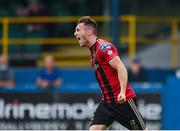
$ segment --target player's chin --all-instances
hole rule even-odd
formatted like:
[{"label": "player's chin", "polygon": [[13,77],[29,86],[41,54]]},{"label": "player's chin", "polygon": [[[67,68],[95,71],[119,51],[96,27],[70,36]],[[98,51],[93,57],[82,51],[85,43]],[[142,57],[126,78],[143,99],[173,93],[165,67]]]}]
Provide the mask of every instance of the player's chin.
[{"label": "player's chin", "polygon": [[80,47],[84,47],[86,46],[82,43],[79,43]]},{"label": "player's chin", "polygon": [[83,46],[80,42],[79,45],[80,47],[84,47]]}]

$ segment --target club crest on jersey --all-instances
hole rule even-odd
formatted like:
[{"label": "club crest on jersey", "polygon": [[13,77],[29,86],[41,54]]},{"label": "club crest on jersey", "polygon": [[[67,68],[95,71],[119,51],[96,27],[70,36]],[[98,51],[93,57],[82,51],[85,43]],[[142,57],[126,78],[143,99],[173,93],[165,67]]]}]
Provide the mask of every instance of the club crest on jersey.
[{"label": "club crest on jersey", "polygon": [[113,51],[112,53],[112,50],[108,50],[107,53],[108,55],[112,55]]},{"label": "club crest on jersey", "polygon": [[100,46],[101,51],[105,51],[107,49],[111,48],[111,46],[108,42],[107,44],[104,44]]}]

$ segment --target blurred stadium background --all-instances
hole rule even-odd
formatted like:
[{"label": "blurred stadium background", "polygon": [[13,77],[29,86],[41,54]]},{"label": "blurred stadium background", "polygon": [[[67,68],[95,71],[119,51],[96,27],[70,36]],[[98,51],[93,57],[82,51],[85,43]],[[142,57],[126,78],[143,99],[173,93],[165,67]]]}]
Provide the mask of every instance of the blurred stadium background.
[{"label": "blurred stadium background", "polygon": [[[105,38],[113,42],[119,48],[122,60],[129,69],[130,67],[130,61],[135,57],[140,57],[146,70],[147,82],[132,82],[133,87],[137,94],[138,98],[137,104],[150,129],[180,129],[180,94],[180,49],[179,38],[180,34],[179,30],[180,16],[180,1],[176,0],[149,0],[151,1],[130,0],[43,0],[38,3],[41,9],[40,13],[29,13],[27,9],[33,8],[32,4],[36,0],[1,0],[0,3],[0,34],[1,38],[0,43],[0,54],[8,56],[10,68],[12,68],[15,79],[15,87],[0,87],[0,129],[88,129],[89,122],[100,97],[100,91],[95,79],[89,63],[89,53],[87,49],[79,48],[77,40],[73,38],[73,34],[76,23],[79,17],[85,15],[90,15],[98,21],[99,27],[99,37]],[[55,63],[61,71],[61,76],[63,80],[63,84],[60,88],[43,90],[36,85],[36,80],[39,69],[43,64],[43,57],[50,53],[55,59]],[[124,129],[115,122],[110,129]],[[37,26],[37,28],[32,28],[31,24]],[[40,8],[35,6],[34,8]]]}]

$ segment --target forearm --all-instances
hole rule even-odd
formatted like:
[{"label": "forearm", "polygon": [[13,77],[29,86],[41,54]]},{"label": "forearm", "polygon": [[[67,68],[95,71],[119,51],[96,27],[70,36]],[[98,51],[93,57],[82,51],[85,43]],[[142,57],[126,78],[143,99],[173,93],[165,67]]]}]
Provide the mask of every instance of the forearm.
[{"label": "forearm", "polygon": [[44,85],[43,84],[43,81],[39,79],[37,81],[37,85],[40,86]]},{"label": "forearm", "polygon": [[48,88],[50,84],[49,83],[48,81],[40,79],[37,79],[37,85],[40,87],[44,88]]},{"label": "forearm", "polygon": [[1,82],[0,80],[0,87],[4,87],[5,86],[5,82]]},{"label": "forearm", "polygon": [[124,93],[125,95],[126,91],[127,83],[128,76],[127,75],[127,71],[125,67],[124,67],[122,68],[121,68],[117,70],[118,74],[118,77],[121,89],[121,93]]},{"label": "forearm", "polygon": [[1,81],[0,83],[0,87],[10,87],[15,85],[14,81],[8,80],[10,81]]},{"label": "forearm", "polygon": [[63,80],[60,79],[56,80],[56,81],[52,83],[52,86],[58,87],[62,85],[62,81]]},{"label": "forearm", "polygon": [[117,71],[119,83],[120,83],[121,90],[120,94],[121,93],[125,94],[126,93],[127,79],[128,75],[127,77],[127,71],[124,65],[118,56],[117,56],[110,61],[109,62],[109,63],[113,69],[115,69]]}]

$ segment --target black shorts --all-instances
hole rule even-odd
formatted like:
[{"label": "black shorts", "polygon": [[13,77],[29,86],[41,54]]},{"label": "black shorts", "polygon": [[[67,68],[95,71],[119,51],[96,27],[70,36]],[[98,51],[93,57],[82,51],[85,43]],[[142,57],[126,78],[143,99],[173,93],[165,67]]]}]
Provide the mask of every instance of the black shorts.
[{"label": "black shorts", "polygon": [[126,102],[127,103],[119,104],[113,103],[109,103],[102,101],[100,103],[98,107],[95,112],[91,122],[91,125],[97,125],[102,124],[100,125],[105,125],[108,127],[112,124],[114,120],[118,121],[121,124],[128,129],[133,130],[142,130],[146,128],[145,122],[144,121],[140,113],[137,108],[136,104],[135,103],[135,99],[131,99]]}]

